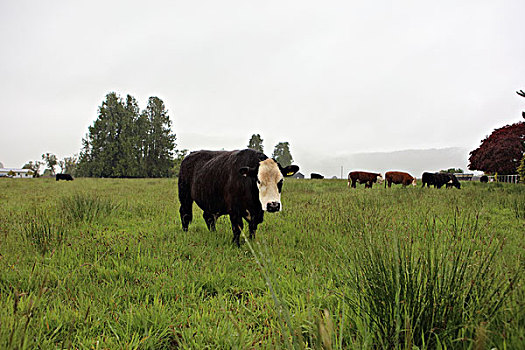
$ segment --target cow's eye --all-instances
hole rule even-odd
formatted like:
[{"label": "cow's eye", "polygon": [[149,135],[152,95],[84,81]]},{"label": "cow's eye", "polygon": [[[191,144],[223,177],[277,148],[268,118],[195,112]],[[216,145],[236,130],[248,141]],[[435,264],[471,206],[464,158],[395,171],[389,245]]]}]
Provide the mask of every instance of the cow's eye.
[{"label": "cow's eye", "polygon": [[279,192],[281,192],[283,184],[283,180],[281,179],[277,184],[277,185]]},{"label": "cow's eye", "polygon": [[257,177],[257,184],[259,184],[260,186],[261,182]]}]

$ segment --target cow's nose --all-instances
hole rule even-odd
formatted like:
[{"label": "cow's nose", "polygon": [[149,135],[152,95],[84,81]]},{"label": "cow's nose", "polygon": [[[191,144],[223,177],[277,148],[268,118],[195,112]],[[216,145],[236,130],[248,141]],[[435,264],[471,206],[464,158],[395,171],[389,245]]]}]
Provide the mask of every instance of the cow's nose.
[{"label": "cow's nose", "polygon": [[267,205],[267,211],[270,212],[276,212],[280,210],[280,203],[278,202],[269,202]]}]

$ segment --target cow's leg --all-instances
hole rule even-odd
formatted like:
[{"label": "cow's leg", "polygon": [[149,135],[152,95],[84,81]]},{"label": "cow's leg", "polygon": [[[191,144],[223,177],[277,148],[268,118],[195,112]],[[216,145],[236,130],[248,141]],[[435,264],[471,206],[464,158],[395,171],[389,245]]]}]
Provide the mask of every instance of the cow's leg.
[{"label": "cow's leg", "polygon": [[181,205],[180,210],[181,223],[182,225],[183,231],[188,231],[189,224],[191,223],[192,219],[192,209],[191,205]]},{"label": "cow's leg", "polygon": [[352,186],[350,187],[355,188],[356,188],[356,185],[357,179],[353,179],[352,182]]},{"label": "cow's leg", "polygon": [[249,238],[253,240],[254,239],[255,239],[256,232],[258,224],[253,221],[252,221],[250,222],[249,223]]},{"label": "cow's leg", "polygon": [[244,219],[248,222],[249,232],[249,237],[250,239],[254,239],[258,224],[253,218],[249,217],[244,217]]},{"label": "cow's leg", "polygon": [[262,211],[259,215],[256,210],[251,212],[255,212],[254,216],[251,216],[249,211],[246,211],[248,215],[243,218],[248,222],[249,232],[249,238],[253,240],[254,239],[255,239],[256,232],[258,225],[259,224],[263,222],[263,218],[264,214]]},{"label": "cow's leg", "polygon": [[203,217],[210,232],[211,231],[216,231],[216,225],[215,227],[216,219],[215,215],[205,211],[203,214]]},{"label": "cow's leg", "polygon": [[188,227],[192,220],[192,212],[193,200],[191,196],[191,192],[189,186],[185,186],[185,185],[179,182],[179,198],[181,205],[179,210],[180,214],[183,231],[188,231]]},{"label": "cow's leg", "polygon": [[243,224],[242,217],[241,215],[234,214],[230,214],[230,219],[232,226],[233,235],[233,239],[232,242],[236,244],[239,248],[240,246],[240,235],[243,228]]}]

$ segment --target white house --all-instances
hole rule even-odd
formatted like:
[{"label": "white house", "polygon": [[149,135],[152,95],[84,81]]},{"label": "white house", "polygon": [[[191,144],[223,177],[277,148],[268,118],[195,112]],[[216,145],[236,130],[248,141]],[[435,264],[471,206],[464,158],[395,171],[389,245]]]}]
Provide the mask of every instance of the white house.
[{"label": "white house", "polygon": [[33,176],[33,172],[29,169],[6,168],[5,168],[0,168],[0,177],[4,177],[23,178],[32,178]]}]

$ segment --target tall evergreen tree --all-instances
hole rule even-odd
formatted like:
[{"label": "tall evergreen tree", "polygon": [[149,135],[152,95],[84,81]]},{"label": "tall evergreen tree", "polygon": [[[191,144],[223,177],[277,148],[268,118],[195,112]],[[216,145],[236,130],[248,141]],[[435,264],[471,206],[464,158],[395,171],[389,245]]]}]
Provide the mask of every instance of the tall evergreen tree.
[{"label": "tall evergreen tree", "polygon": [[253,149],[258,151],[263,152],[263,147],[262,142],[263,144],[263,140],[260,135],[261,134],[253,134],[249,141],[248,148]]},{"label": "tall evergreen tree", "polygon": [[168,177],[173,175],[175,141],[177,137],[171,131],[171,122],[164,104],[162,100],[157,97],[150,97],[146,108],[142,113],[142,122],[147,123],[148,127],[147,131],[145,149],[145,157],[144,161],[146,173],[148,177]]},{"label": "tall evergreen tree", "polygon": [[171,123],[163,102],[158,97],[151,97],[145,110],[141,114],[136,99],[128,95],[125,102],[113,91],[107,95],[105,100],[99,108],[99,114],[93,125],[89,127],[89,133],[83,141],[83,148],[80,154],[78,168],[78,176],[109,177],[163,177],[171,175],[170,169],[173,165],[173,152],[175,145],[175,135],[171,133]]},{"label": "tall evergreen tree", "polygon": [[126,167],[125,160],[128,156],[123,153],[125,141],[121,139],[127,137],[128,125],[133,124],[133,120],[129,121],[125,120],[129,115],[126,111],[122,100],[115,92],[108,93],[105,100],[99,108],[99,114],[93,125],[88,128],[89,132],[86,139],[83,139],[83,149],[80,154],[79,170],[82,176],[105,177],[122,177],[127,175],[125,172]]},{"label": "tall evergreen tree", "polygon": [[118,164],[118,173],[124,174],[118,176],[135,177],[143,177],[146,175],[142,170],[141,164],[140,139],[140,130],[137,124],[139,119],[140,111],[138,103],[134,97],[127,95],[125,104],[123,104],[124,108],[124,118],[122,119],[121,132],[119,139],[119,150],[121,153],[121,157]]},{"label": "tall evergreen tree", "polygon": [[293,161],[289,147],[289,143],[287,142],[279,142],[275,147],[272,157],[283,167],[285,167],[291,165]]}]

